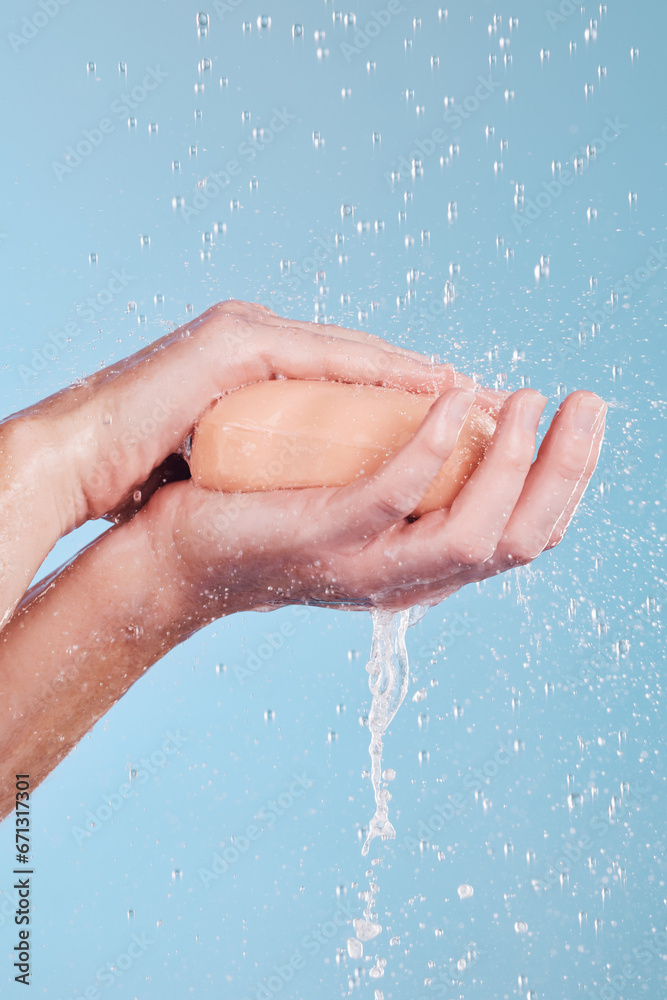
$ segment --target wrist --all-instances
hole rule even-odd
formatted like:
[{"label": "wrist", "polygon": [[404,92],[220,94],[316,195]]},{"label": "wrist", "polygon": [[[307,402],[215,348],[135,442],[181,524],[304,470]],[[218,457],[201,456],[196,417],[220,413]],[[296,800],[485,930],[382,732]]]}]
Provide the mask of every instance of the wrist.
[{"label": "wrist", "polygon": [[63,471],[57,450],[50,446],[48,433],[43,421],[29,415],[13,417],[0,424],[0,521],[6,527],[0,536],[0,629],[6,623],[47,555],[66,529],[69,516],[68,492],[62,490],[62,480],[67,478]]}]

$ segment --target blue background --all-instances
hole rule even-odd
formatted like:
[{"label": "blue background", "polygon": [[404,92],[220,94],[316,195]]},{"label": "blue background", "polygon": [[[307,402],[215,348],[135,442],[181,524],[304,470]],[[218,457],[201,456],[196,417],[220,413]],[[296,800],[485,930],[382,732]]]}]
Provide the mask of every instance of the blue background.
[{"label": "blue background", "polygon": [[[127,354],[226,297],[263,302],[285,315],[365,329],[447,360],[503,388],[533,385],[549,396],[541,434],[565,393],[588,387],[609,401],[606,438],[597,471],[563,543],[531,565],[459,592],[408,632],[412,687],[385,740],[385,766],[396,769],[390,813],[398,838],[361,858],[362,829],[373,813],[367,749],[369,614],[314,609],[234,616],[198,633],[149,670],[33,795],[33,995],[68,1000],[96,986],[100,997],[325,997],[359,996],[501,998],[594,996],[609,980],[606,997],[665,997],[665,963],[644,947],[666,928],[663,631],[665,583],[665,263],[638,272],[665,243],[664,3],[584,4],[450,2],[446,17],[434,2],[405,2],[380,31],[365,28],[386,5],[356,4],[356,29],[331,2],[210,3],[208,31],[197,32],[197,7],[189,3],[125,0],[110,4],[70,0],[24,43],[11,40],[41,8],[27,2],[2,9],[0,73],[5,100],[0,256],[6,286],[0,385],[6,415]],[[313,782],[222,875],[205,885],[199,873],[287,789],[296,771]],[[22,995],[13,978],[12,819],[0,828],[0,993]],[[326,937],[341,902],[360,917],[373,858],[382,934],[359,963],[345,953],[348,924]],[[135,775],[123,805],[85,837],[76,834],[172,732],[188,740],[143,782]],[[242,172],[189,223],[173,204],[234,157]],[[53,165],[106,117],[114,129],[60,180]],[[276,107],[296,117],[251,161],[243,149],[253,129],[267,128]],[[287,623],[294,632],[243,684],[234,671]],[[53,569],[108,525],[90,524],[59,543],[41,571]],[[90,321],[81,312],[117,269],[133,277]],[[167,77],[132,110],[120,115],[117,102],[157,66]],[[465,120],[446,119],[445,98],[471,99],[482,76],[492,89]],[[474,768],[488,767],[502,740],[513,750],[475,796]],[[464,799],[457,816],[431,835],[424,827],[456,792]],[[585,156],[609,118],[623,126],[602,152]],[[298,278],[320,239],[330,248],[324,263]],[[431,156],[416,149],[439,126],[448,138]],[[584,150],[574,184],[544,188],[574,163]],[[304,962],[289,980],[270,978],[298,952]],[[81,331],[54,354],[49,346],[71,321]],[[367,976],[376,954],[388,959],[383,980]],[[133,934],[147,946],[124,970]]]}]

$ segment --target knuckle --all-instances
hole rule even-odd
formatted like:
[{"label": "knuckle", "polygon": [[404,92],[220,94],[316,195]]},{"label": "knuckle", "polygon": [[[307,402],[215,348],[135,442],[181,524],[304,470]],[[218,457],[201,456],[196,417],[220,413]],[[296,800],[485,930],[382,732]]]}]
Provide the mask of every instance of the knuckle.
[{"label": "knuckle", "polygon": [[577,462],[574,454],[565,453],[560,459],[555,466],[555,472],[558,477],[573,486],[577,484],[584,476],[584,467],[583,463]]},{"label": "knuckle", "polygon": [[514,564],[524,565],[532,561],[539,556],[545,547],[543,537],[539,538],[536,533],[532,534],[522,534],[520,538],[510,538],[505,540],[503,548],[506,557]]},{"label": "knuckle", "polygon": [[529,456],[526,451],[513,448],[506,450],[503,455],[503,461],[510,472],[514,475],[525,477],[531,467],[532,453]]},{"label": "knuckle", "polygon": [[487,561],[495,554],[496,548],[496,544],[495,540],[482,537],[478,537],[467,542],[463,541],[457,542],[450,550],[451,555],[454,560],[464,565],[478,565]]},{"label": "knuckle", "polygon": [[391,521],[398,521],[405,518],[409,514],[417,507],[420,501],[421,497],[398,491],[380,496],[375,501],[375,511],[384,518],[391,519]]}]

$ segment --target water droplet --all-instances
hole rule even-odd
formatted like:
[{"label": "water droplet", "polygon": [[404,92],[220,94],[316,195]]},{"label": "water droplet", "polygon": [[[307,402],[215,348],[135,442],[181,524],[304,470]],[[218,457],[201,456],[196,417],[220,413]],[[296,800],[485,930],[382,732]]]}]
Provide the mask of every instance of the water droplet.
[{"label": "water droplet", "polygon": [[98,262],[98,260],[97,253],[93,252],[92,251],[89,255],[89,262],[91,265],[95,264],[95,266]]},{"label": "water droplet", "polygon": [[303,28],[301,24],[295,23],[292,28],[292,33],[293,37],[301,37],[303,33]]},{"label": "water droplet", "polygon": [[148,130],[149,134],[156,134],[158,131],[158,124],[154,122],[148,124]]},{"label": "water droplet", "polygon": [[275,712],[271,709],[264,710],[264,718],[265,722],[270,722],[274,720],[275,716]]},{"label": "water droplet", "polygon": [[258,16],[257,20],[257,24],[258,28],[263,29],[270,27],[271,23],[271,18],[267,14]]},{"label": "water droplet", "polygon": [[379,935],[383,927],[379,924],[364,920],[356,917],[353,921],[353,926],[358,940],[362,942],[366,942],[373,939]]},{"label": "water droplet", "polygon": [[127,913],[127,917],[128,921],[132,920],[134,918],[135,912],[134,910],[130,909],[128,909]]},{"label": "water droplet", "polygon": [[90,76],[90,74],[95,74],[96,69],[96,65],[95,62],[91,61],[87,63],[87,72]]},{"label": "water droplet", "polygon": [[141,490],[135,490],[133,494],[133,500],[136,504],[140,503],[142,498],[142,494]]},{"label": "water droplet", "polygon": [[172,872],[172,881],[175,881],[179,879],[182,879],[183,875],[182,871],[179,869],[174,869]]},{"label": "water droplet", "polygon": [[204,12],[198,12],[196,20],[197,20],[197,25],[200,31],[204,32],[208,29],[209,23],[209,17],[208,13]]},{"label": "water droplet", "polygon": [[458,886],[457,891],[460,899],[463,900],[472,897],[474,893],[474,889],[469,883],[464,883]]},{"label": "water droplet", "polygon": [[329,729],[328,733],[327,738],[328,743],[333,743],[338,739],[338,735],[336,731]]},{"label": "water droplet", "polygon": [[362,958],[363,954],[363,944],[355,938],[351,937],[347,939],[347,949],[349,957],[355,960]]},{"label": "water droplet", "polygon": [[368,974],[370,978],[375,979],[384,977],[384,969],[386,965],[386,959],[378,958],[375,966],[371,967]]},{"label": "water droplet", "polygon": [[137,121],[136,117],[129,117],[127,121],[128,123],[128,128],[130,129],[134,129],[137,125]]},{"label": "water droplet", "polygon": [[514,925],[515,932],[518,934],[522,934],[527,932],[528,928],[527,924],[523,921],[517,921]]}]

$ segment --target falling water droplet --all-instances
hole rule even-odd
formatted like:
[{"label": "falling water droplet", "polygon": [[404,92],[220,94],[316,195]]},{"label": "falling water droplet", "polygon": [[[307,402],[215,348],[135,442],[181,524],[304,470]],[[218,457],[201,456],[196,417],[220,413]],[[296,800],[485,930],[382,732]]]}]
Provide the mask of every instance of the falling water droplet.
[{"label": "falling water droplet", "polygon": [[362,958],[363,954],[363,944],[355,938],[351,937],[347,939],[347,949],[349,957],[355,960]]}]

